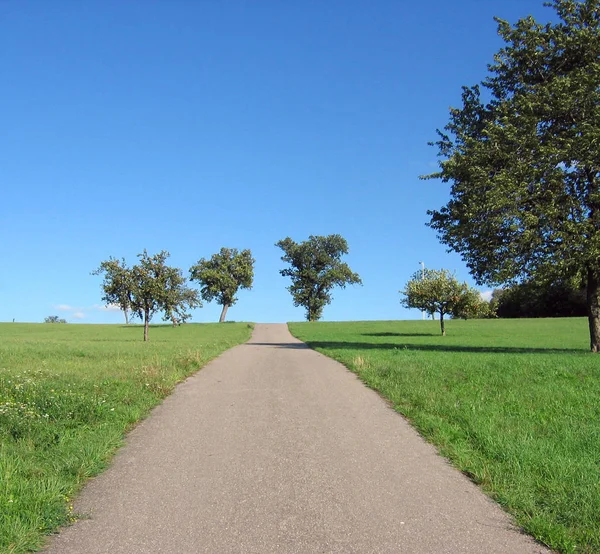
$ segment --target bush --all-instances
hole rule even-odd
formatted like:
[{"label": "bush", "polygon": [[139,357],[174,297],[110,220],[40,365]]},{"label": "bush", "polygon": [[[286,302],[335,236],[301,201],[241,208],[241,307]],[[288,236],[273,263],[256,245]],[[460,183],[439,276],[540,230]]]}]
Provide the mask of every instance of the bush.
[{"label": "bush", "polygon": [[44,323],[66,323],[68,322],[64,319],[62,319],[55,315],[51,316],[49,316],[44,319]]}]

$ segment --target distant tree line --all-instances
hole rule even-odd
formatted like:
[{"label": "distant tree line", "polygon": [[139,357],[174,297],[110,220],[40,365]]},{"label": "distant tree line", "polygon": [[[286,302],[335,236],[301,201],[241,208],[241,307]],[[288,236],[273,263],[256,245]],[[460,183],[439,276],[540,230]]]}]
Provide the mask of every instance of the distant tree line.
[{"label": "distant tree line", "polygon": [[[102,289],[102,301],[119,306],[125,316],[126,325],[132,317],[140,319],[144,324],[144,341],[148,340],[149,323],[157,313],[162,313],[163,320],[172,322],[174,326],[189,320],[191,309],[202,307],[202,300],[207,302],[216,301],[222,308],[219,322],[225,321],[228,309],[237,302],[237,294],[240,289],[250,289],[253,283],[255,262],[250,250],[240,250],[222,247],[219,252],[208,258],[202,258],[189,269],[190,276],[187,280],[181,270],[167,265],[169,253],[164,251],[151,257],[145,249],[139,256],[138,264],[129,267],[124,259],[110,258],[102,262],[93,274],[103,276]],[[338,234],[324,236],[310,236],[308,240],[298,243],[288,237],[275,244],[285,252],[281,259],[289,266],[280,271],[281,275],[291,278],[292,284],[288,287],[295,305],[305,307],[307,321],[316,321],[322,317],[323,308],[332,302],[332,289],[350,284],[361,284],[360,277],[340,258],[349,251],[346,240]],[[187,283],[198,282],[201,291],[194,290]]]},{"label": "distant tree line", "polygon": [[[148,340],[149,323],[157,313],[162,313],[163,321],[170,321],[176,326],[190,319],[190,310],[202,306],[202,300],[207,302],[216,301],[222,308],[219,322],[225,321],[228,309],[237,302],[237,294],[240,289],[252,289],[255,261],[249,249],[239,251],[233,248],[222,248],[209,258],[202,258],[189,269],[190,277],[186,278],[181,270],[166,264],[169,254],[165,250],[151,257],[145,249],[138,257],[138,263],[129,267],[125,260],[111,257],[103,262],[91,274],[102,276],[102,299],[106,304],[118,305],[124,314],[126,325],[133,318],[137,318],[144,323],[144,341]],[[285,252],[281,258],[289,266],[279,272],[282,276],[291,278],[292,284],[288,287],[295,306],[305,307],[307,321],[315,321],[321,318],[324,307],[332,302],[332,288],[361,283],[361,278],[340,258],[348,252],[348,244],[341,235],[333,234],[326,236],[310,236],[308,240],[298,243],[288,237],[275,244]],[[197,282],[200,286],[200,291],[191,288],[188,283]]]},{"label": "distant tree line", "polygon": [[585,287],[578,287],[575,283],[562,281],[549,283],[532,280],[502,289],[495,289],[490,302],[498,317],[503,318],[534,318],[557,317],[582,317],[587,315],[587,303]]},{"label": "distant tree line", "polygon": [[[182,270],[166,265],[170,253],[163,251],[151,257],[145,249],[139,256],[138,264],[129,267],[124,259],[108,258],[92,274],[102,276],[103,302],[120,306],[127,324],[131,318],[139,318],[144,324],[144,341],[148,340],[149,323],[159,311],[164,321],[170,321],[176,326],[190,319],[190,310],[202,306],[202,300],[207,302],[216,301],[222,308],[219,322],[225,321],[228,309],[237,302],[237,294],[240,289],[250,289],[253,283],[255,262],[250,250],[222,249],[209,258],[203,258],[191,267],[189,279],[184,276]],[[448,269],[428,269],[414,273],[401,292],[404,307],[420,309],[430,315],[439,315],[441,334],[446,335],[445,322],[446,318],[476,319],[502,317],[563,317],[586,315],[586,290],[575,285],[573,280],[553,282],[532,280],[501,289],[494,290],[490,301],[484,300],[479,291],[464,282],[460,283]],[[342,236],[334,234],[326,236],[311,236],[305,241],[298,243],[288,237],[275,244],[284,252],[281,259],[289,265],[279,273],[291,279],[290,291],[295,306],[304,306],[307,321],[318,321],[322,316],[324,307],[332,302],[332,289],[350,284],[363,284],[360,278],[341,258],[348,253],[348,243]],[[193,282],[200,283],[200,292],[187,285]],[[65,322],[52,315],[46,322]]]}]

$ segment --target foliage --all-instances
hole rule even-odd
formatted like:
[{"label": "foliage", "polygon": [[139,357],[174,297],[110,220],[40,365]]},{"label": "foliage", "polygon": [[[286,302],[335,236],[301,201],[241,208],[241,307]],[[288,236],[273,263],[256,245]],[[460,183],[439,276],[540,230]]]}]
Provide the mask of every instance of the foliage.
[{"label": "foliage", "polygon": [[446,269],[437,270],[431,269],[426,269],[415,273],[407,283],[401,293],[404,297],[400,301],[406,308],[415,308],[431,314],[439,314],[441,331],[442,335],[446,335],[445,330],[444,316],[448,315],[465,319],[471,317],[480,310],[481,298],[478,291],[470,287],[465,283],[461,283]]},{"label": "foliage", "polygon": [[223,322],[228,308],[237,302],[236,295],[239,289],[251,289],[254,275],[254,261],[250,249],[240,251],[236,249],[221,248],[220,252],[215,254],[208,260],[203,258],[190,268],[191,280],[201,283],[201,297],[208,302],[216,300],[223,308],[219,322]]},{"label": "foliage", "polygon": [[495,290],[493,296],[496,303],[498,316],[504,318],[510,318],[523,317],[527,318],[546,317],[570,317],[583,316],[587,315],[586,296],[585,291],[570,282],[560,281],[548,283],[537,280],[532,280],[501,289]]},{"label": "foliage", "polygon": [[186,309],[197,307],[201,305],[197,292],[185,286],[186,280],[180,269],[167,266],[166,261],[169,256],[168,251],[163,251],[153,256],[149,256],[146,250],[138,255],[139,263],[131,268],[131,308],[134,315],[144,321],[144,340],[147,340],[149,323],[156,312],[163,311],[166,319],[178,318],[184,321],[190,317]]},{"label": "foliage", "polygon": [[63,324],[68,322],[64,319],[58,317],[60,316],[52,315],[54,316],[49,316],[44,319],[44,323],[58,323]]},{"label": "foliage", "polygon": [[105,278],[103,286],[105,293],[104,299],[111,301],[114,297],[106,290],[112,291],[121,298],[126,298],[127,306],[131,311],[132,315],[144,321],[144,341],[148,340],[149,323],[157,312],[164,312],[164,320],[171,320],[174,324],[186,321],[190,316],[187,310],[202,306],[197,292],[186,286],[186,280],[180,269],[171,267],[165,264],[170,253],[163,251],[151,257],[145,249],[142,254],[138,255],[139,263],[128,269],[124,260],[120,263],[112,258],[102,264],[93,274],[104,274]]},{"label": "foliage", "polygon": [[110,325],[76,325],[56,326],[12,323],[0,325],[3,340],[0,345],[0,483],[0,552],[19,554],[38,549],[44,541],[43,535],[54,531],[58,525],[72,521],[77,516],[72,511],[72,499],[85,481],[103,469],[116,449],[121,445],[124,433],[147,415],[151,409],[173,390],[174,386],[228,348],[244,342],[250,337],[251,327],[247,324],[191,324],[174,331],[169,325],[153,327],[154,341],[145,344],[132,338],[139,328]]},{"label": "foliage", "polygon": [[124,314],[126,324],[130,323],[128,316],[132,301],[131,296],[132,292],[131,271],[127,266],[124,259],[119,260],[111,257],[100,264],[99,268],[92,272],[92,275],[103,275],[102,289],[104,293],[102,299],[107,305],[111,304],[118,305]]},{"label": "foliage", "polygon": [[197,291],[184,285],[180,285],[172,289],[165,299],[162,307],[163,313],[163,321],[171,321],[174,327],[186,322],[191,318],[191,314],[187,310],[190,309],[201,307],[202,303],[199,299]]},{"label": "foliage", "polygon": [[587,553],[600,552],[600,480],[598,476],[598,455],[600,449],[600,374],[596,357],[586,352],[585,318],[573,319],[499,320],[453,321],[452,334],[442,339],[436,331],[436,321],[318,323],[314,324],[296,323],[289,325],[291,332],[312,347],[350,367],[370,387],[378,391],[447,457],[515,517],[518,523],[539,540],[558,551]]},{"label": "foliage", "polygon": [[348,265],[341,261],[342,255],[349,253],[347,242],[339,233],[326,236],[310,236],[307,241],[297,243],[288,237],[277,242],[276,246],[282,249],[285,254],[280,258],[291,266],[279,271],[282,276],[291,278],[292,283],[288,288],[293,298],[295,306],[303,306],[306,310],[306,320],[315,321],[321,318],[324,306],[332,302],[331,290],[336,286],[343,288],[348,284],[363,284],[358,274],[351,271]]},{"label": "foliage", "polygon": [[466,296],[465,301],[462,306],[459,306],[451,315],[452,318],[469,319],[492,319],[498,317],[497,310],[497,303],[483,299],[478,291],[474,289],[470,289]]},{"label": "foliage", "polygon": [[440,171],[430,176],[452,183],[450,202],[438,211],[430,211],[430,226],[437,231],[442,242],[461,254],[478,282],[500,284],[519,279],[564,279],[579,276],[587,282],[591,345],[593,351],[600,350],[600,166],[598,155],[598,135],[600,131],[600,0],[554,0],[551,5],[558,14],[558,23],[542,25],[530,17],[518,21],[514,27],[498,18],[498,33],[506,44],[496,55],[483,84],[485,92],[482,98],[480,86],[464,87],[461,108],[451,109],[449,121],[436,144],[441,158]]}]

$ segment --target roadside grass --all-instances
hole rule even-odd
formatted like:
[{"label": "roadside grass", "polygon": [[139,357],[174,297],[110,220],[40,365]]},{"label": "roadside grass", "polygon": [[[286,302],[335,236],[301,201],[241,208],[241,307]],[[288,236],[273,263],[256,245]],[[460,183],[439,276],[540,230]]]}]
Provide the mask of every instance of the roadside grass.
[{"label": "roadside grass", "polygon": [[405,321],[289,324],[290,332],[313,348],[341,362],[354,372],[370,387],[378,391],[457,467],[482,487],[484,491],[501,504],[529,534],[557,551],[585,553],[600,552],[600,356],[589,353],[587,320],[578,318],[563,319],[447,321],[448,336],[442,338],[437,321]]},{"label": "roadside grass", "polygon": [[141,326],[30,324],[7,323],[0,326],[0,552],[15,554],[38,549],[44,542],[44,535],[75,519],[70,501],[86,480],[100,472],[123,441],[124,434],[173,390],[174,386],[225,350],[248,340],[253,325],[244,323],[221,324],[190,324],[178,327],[156,325],[150,331],[150,342],[143,343]]}]

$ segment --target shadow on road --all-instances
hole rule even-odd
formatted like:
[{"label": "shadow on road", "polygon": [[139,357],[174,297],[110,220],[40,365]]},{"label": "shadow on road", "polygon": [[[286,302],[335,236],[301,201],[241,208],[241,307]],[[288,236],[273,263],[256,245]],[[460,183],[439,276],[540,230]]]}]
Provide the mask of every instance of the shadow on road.
[{"label": "shadow on road", "polygon": [[276,343],[254,342],[249,342],[244,345],[249,346],[268,346],[277,348],[298,349],[311,349],[306,344],[302,343]]}]

